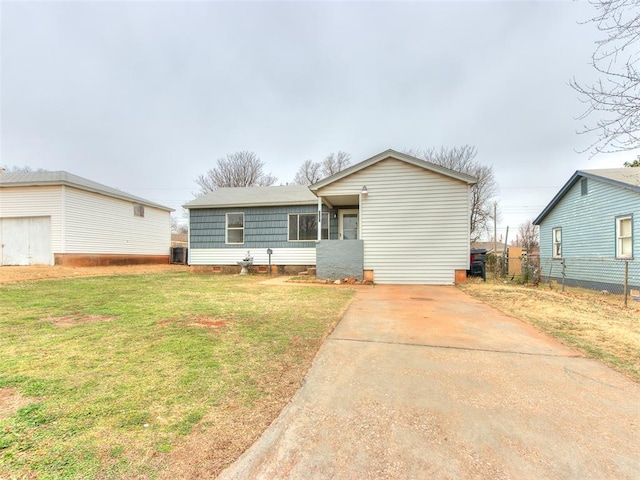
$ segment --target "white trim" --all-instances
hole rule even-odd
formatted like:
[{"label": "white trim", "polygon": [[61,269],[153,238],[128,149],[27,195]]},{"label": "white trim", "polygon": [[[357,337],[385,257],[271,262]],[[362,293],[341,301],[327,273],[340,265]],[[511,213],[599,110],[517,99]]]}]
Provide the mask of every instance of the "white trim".
[{"label": "white trim", "polygon": [[290,219],[292,215],[298,216],[298,237],[300,232],[300,221],[299,217],[302,215],[316,216],[317,220],[319,213],[321,217],[327,215],[327,228],[328,234],[326,239],[328,240],[330,237],[329,226],[329,213],[320,211],[312,213],[308,212],[292,212],[287,214],[287,242],[291,243],[306,242],[312,242],[322,240],[321,236],[322,234],[321,226],[321,222],[318,222],[317,226],[318,228],[318,233],[317,238],[309,239],[303,239],[293,240],[289,238],[290,232]]},{"label": "white trim", "polygon": [[[562,258],[563,249],[562,244],[562,227],[553,227],[552,230],[552,258],[558,259]],[[556,245],[559,245],[560,249],[559,255],[556,251]],[[559,240],[557,238],[558,236],[555,234],[559,233]]]},{"label": "white trim", "polygon": [[[246,248],[194,248],[189,250],[189,265],[235,265],[246,256],[247,251]],[[315,247],[293,247],[291,248],[272,248],[272,265],[316,265],[316,251]],[[267,248],[254,248],[250,250],[254,265],[269,265],[269,257],[267,253]]]},{"label": "white trim", "polygon": [[356,234],[358,238],[356,239],[361,239],[360,222],[360,214],[358,209],[340,209],[339,212],[338,231],[340,240],[343,240],[343,220],[345,214],[357,214],[357,232]]},{"label": "white trim", "polygon": [[311,191],[316,192],[320,189],[337,181],[371,166],[383,160],[390,158],[425,169],[425,170],[441,174],[454,179],[462,181],[470,185],[477,184],[477,178],[460,172],[454,171],[449,169],[415,157],[389,149],[370,158],[349,167],[314,184],[309,187]]},{"label": "white trim", "polygon": [[317,241],[321,241],[322,239],[322,223],[323,225],[322,218],[322,198],[318,196],[318,201],[317,205],[318,209],[317,212],[318,224],[317,237]]},{"label": "white trim", "polygon": [[[616,248],[615,253],[617,259],[629,259],[633,258],[633,218],[631,214],[625,215],[616,217],[616,226],[615,230],[616,240]],[[623,236],[621,234],[621,225],[623,221],[629,221],[629,235]],[[623,241],[628,239],[629,240],[631,251],[628,253],[621,253],[624,247],[623,245]]]},{"label": "white trim", "polygon": [[[232,245],[243,245],[245,242],[245,216],[244,212],[227,212],[225,215],[225,244]],[[230,242],[228,237],[229,229],[234,230],[242,230],[242,242]],[[234,227],[229,227],[229,218],[228,220],[229,215],[242,215],[242,228]]]}]

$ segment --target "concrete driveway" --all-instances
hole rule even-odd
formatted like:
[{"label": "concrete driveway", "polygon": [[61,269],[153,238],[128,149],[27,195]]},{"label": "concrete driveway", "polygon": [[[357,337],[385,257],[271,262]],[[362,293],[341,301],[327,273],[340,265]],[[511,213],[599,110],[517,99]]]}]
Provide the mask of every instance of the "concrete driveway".
[{"label": "concrete driveway", "polygon": [[220,479],[594,479],[640,479],[640,385],[523,324],[452,287],[378,286],[362,288],[332,335],[322,347],[301,389],[272,425],[242,457],[220,475]]}]

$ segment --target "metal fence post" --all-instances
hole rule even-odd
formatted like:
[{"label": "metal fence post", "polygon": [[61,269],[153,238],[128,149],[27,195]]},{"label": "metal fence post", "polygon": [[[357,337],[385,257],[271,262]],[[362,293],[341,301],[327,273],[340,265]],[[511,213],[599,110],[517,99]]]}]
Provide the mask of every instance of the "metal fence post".
[{"label": "metal fence post", "polygon": [[627,260],[625,261],[624,276],[624,306],[627,307],[628,297],[628,283],[629,265],[629,261]]}]

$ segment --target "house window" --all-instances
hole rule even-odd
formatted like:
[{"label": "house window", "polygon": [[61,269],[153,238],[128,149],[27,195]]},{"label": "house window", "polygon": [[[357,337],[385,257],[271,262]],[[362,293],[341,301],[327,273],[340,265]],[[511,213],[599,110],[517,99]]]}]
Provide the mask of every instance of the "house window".
[{"label": "house window", "polygon": [[[313,241],[318,239],[318,216],[317,212],[312,214],[289,214],[288,221],[289,221],[288,236],[288,241]],[[329,239],[329,217],[328,213],[322,213],[322,226],[321,239]]]},{"label": "house window", "polygon": [[244,244],[244,213],[226,213],[226,244]]},{"label": "house window", "polygon": [[140,204],[134,204],[133,206],[134,212],[134,216],[139,217],[144,217],[144,206]]},{"label": "house window", "polygon": [[632,220],[631,214],[626,216],[618,217],[616,219],[616,258],[633,258],[633,243]]},{"label": "house window", "polygon": [[581,181],[581,194],[582,196],[586,196],[588,193],[588,180],[585,178],[584,177]]},{"label": "house window", "polygon": [[553,258],[562,258],[562,232],[560,227],[552,228],[552,247],[553,249],[552,254]]}]

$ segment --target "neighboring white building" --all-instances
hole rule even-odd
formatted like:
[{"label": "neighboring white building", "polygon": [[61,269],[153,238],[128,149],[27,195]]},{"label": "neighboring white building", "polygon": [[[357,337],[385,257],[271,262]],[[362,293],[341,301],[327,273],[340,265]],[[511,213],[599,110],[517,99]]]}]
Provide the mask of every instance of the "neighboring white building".
[{"label": "neighboring white building", "polygon": [[171,235],[170,214],[172,209],[63,171],[52,172],[0,173],[0,265],[100,265],[158,263],[169,263]]}]

